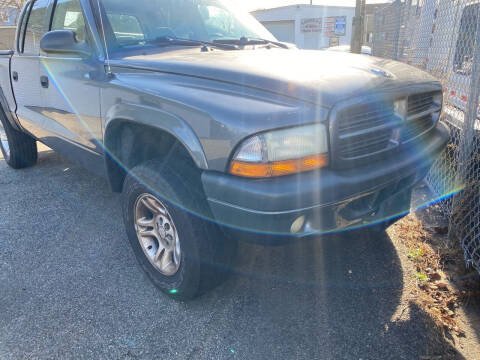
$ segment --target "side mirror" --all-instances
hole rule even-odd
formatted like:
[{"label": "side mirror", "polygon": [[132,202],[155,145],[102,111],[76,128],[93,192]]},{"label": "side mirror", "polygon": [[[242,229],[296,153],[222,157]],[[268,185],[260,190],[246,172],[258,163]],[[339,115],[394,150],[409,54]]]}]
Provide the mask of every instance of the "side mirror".
[{"label": "side mirror", "polygon": [[74,54],[84,56],[89,56],[91,53],[88,47],[85,42],[80,43],[76,41],[75,32],[68,30],[55,30],[47,33],[43,36],[40,42],[40,47],[43,51],[47,53],[68,54]]}]

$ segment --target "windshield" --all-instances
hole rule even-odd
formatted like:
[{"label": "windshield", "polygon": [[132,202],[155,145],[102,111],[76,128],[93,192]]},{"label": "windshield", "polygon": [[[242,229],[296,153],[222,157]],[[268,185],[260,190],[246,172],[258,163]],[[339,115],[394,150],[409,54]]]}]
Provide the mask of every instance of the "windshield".
[{"label": "windshield", "polygon": [[151,46],[156,40],[167,37],[172,38],[178,38],[210,42],[214,40],[249,38],[260,38],[275,41],[276,39],[255,19],[249,14],[229,1],[220,0],[102,0],[107,41],[110,47],[115,48]]}]

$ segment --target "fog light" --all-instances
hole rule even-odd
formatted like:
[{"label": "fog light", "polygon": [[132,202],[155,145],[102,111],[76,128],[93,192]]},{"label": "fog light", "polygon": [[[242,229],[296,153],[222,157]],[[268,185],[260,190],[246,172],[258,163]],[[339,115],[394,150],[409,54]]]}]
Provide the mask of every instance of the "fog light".
[{"label": "fog light", "polygon": [[292,234],[296,234],[300,232],[302,229],[305,223],[305,216],[302,216],[298,218],[292,223],[291,228],[290,230]]}]

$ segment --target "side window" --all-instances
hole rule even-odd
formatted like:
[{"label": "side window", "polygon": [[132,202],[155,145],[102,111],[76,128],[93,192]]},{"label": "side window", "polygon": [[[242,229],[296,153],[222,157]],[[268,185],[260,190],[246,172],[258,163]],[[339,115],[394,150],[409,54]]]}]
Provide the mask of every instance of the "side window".
[{"label": "side window", "polygon": [[51,30],[70,30],[75,32],[77,41],[80,42],[85,41],[86,37],[85,28],[85,22],[81,6],[79,0],[57,0],[53,16]]},{"label": "side window", "polygon": [[46,17],[49,0],[36,0],[34,3],[29,15],[26,19],[27,23],[24,43],[23,46],[23,53],[30,55],[39,55],[40,49],[40,41],[45,32],[44,30],[45,26]]},{"label": "side window", "polygon": [[129,15],[108,13],[107,16],[117,41],[120,45],[124,45],[137,44],[140,42],[145,40],[145,35],[140,24],[138,20],[135,16]]}]

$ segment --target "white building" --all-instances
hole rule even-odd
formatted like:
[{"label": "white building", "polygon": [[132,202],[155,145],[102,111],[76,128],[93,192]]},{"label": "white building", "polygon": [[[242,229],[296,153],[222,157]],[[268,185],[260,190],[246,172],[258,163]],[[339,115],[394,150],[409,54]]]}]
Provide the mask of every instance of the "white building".
[{"label": "white building", "polygon": [[310,49],[319,49],[331,46],[344,45],[350,45],[352,32],[352,24],[356,9],[352,6],[297,5],[296,5],[287,6],[269,9],[253,11],[252,15],[264,25],[278,40],[286,42],[295,43],[299,48]]},{"label": "white building", "polygon": [[[11,6],[3,6],[0,10],[0,19],[1,25],[8,26],[15,26],[18,18],[19,9],[15,7]],[[1,5],[1,0],[0,2],[0,7]]]}]

